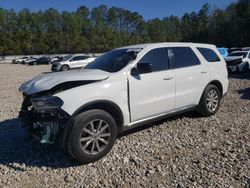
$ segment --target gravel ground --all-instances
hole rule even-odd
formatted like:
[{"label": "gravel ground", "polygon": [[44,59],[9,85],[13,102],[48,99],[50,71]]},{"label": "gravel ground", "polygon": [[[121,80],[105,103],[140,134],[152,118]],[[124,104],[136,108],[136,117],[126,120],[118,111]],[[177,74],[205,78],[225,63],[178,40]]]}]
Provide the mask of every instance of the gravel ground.
[{"label": "gravel ground", "polygon": [[49,71],[50,66],[31,66],[4,64],[0,66],[0,151],[0,187],[126,187],[231,187],[250,187],[250,74],[236,75],[230,79],[230,87],[229,92],[223,101],[222,107],[215,116],[207,118],[200,117],[193,113],[188,113],[153,124],[144,126],[121,135],[111,152],[104,158],[95,163],[81,166],[65,152],[50,145],[42,145],[28,136],[20,126],[20,122],[17,117],[23,99],[17,89],[21,83],[43,72]]}]

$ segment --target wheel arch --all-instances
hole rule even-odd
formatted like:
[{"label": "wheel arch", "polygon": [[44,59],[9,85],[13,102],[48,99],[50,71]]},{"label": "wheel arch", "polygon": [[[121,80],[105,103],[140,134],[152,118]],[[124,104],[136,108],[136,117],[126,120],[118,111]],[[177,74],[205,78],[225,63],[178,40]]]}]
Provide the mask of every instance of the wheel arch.
[{"label": "wheel arch", "polygon": [[93,101],[83,105],[79,108],[72,114],[72,118],[81,113],[89,110],[96,109],[102,110],[105,111],[111,115],[114,119],[117,125],[117,129],[118,133],[121,133],[123,129],[124,121],[124,119],[122,111],[119,106],[115,103],[111,101],[105,100],[96,100],[98,101]]},{"label": "wheel arch", "polygon": [[199,102],[199,104],[201,100],[204,92],[207,86],[210,85],[215,85],[219,90],[222,98],[223,94],[223,88],[222,83],[218,80],[213,80],[209,82],[204,88],[200,97]]},{"label": "wheel arch", "polygon": [[222,98],[223,94],[223,87],[222,83],[218,80],[214,80],[210,82],[209,82],[206,87],[209,85],[215,85],[219,90]]},{"label": "wheel arch", "polygon": [[68,67],[68,70],[70,70],[70,66],[67,64],[62,64],[60,69],[62,70],[62,67]]}]

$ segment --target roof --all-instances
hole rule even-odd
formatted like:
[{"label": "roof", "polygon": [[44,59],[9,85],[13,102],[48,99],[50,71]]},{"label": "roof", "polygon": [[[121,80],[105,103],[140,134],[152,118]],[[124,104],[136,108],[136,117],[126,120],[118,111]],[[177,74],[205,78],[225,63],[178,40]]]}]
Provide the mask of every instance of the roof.
[{"label": "roof", "polygon": [[126,46],[118,48],[119,49],[135,48],[141,48],[143,49],[149,47],[156,47],[162,45],[175,45],[179,46],[183,45],[188,46],[200,47],[198,46],[203,47],[207,46],[212,47],[213,47],[216,45],[210,44],[195,43],[179,42],[167,42],[163,43],[151,43],[141,44]]}]

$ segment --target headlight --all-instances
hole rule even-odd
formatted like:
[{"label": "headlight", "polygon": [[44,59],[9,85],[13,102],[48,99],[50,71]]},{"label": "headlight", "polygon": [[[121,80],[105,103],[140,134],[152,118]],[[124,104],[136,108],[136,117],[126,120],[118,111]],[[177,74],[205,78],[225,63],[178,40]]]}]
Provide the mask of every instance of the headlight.
[{"label": "headlight", "polygon": [[53,111],[58,109],[63,105],[63,101],[58,97],[52,96],[46,96],[42,97],[36,97],[31,99],[31,101],[35,109],[39,111]]}]

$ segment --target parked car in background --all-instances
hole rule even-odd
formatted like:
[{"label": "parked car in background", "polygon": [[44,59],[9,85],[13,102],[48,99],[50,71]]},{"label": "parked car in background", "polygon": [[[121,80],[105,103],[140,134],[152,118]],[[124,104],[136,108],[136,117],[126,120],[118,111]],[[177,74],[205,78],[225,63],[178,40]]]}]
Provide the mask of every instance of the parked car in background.
[{"label": "parked car in background", "polygon": [[33,57],[29,57],[29,58],[24,60],[23,62],[22,60],[22,64],[28,64],[26,65],[33,64],[37,61],[38,58],[34,57]]},{"label": "parked car in background", "polygon": [[63,58],[60,62],[56,62],[52,64],[51,70],[54,71],[66,71],[72,69],[76,69],[84,67],[88,64],[94,61],[95,59],[96,58],[88,55],[68,55],[64,57]]},{"label": "parked car in background", "polygon": [[235,51],[249,51],[250,49],[250,47],[233,47],[229,49],[228,52],[230,54]]},{"label": "parked car in background", "polygon": [[228,69],[229,72],[244,72],[250,69],[250,51],[235,51],[231,53],[225,59]]},{"label": "parked car in background", "polygon": [[63,56],[53,56],[55,57],[51,57],[50,60],[50,64],[52,64],[56,62],[61,61],[63,58]]},{"label": "parked car in background", "polygon": [[12,62],[13,64],[17,64],[22,63],[26,60],[30,58],[29,56],[25,56],[17,59],[13,59]]},{"label": "parked car in background", "polygon": [[227,57],[229,53],[228,52],[228,48],[222,47],[216,49],[218,49],[218,50],[221,54],[223,58]]},{"label": "parked car in background", "polygon": [[46,64],[50,64],[50,58],[47,56],[41,56],[43,57],[39,57],[36,61],[29,62],[29,65],[35,65]]},{"label": "parked car in background", "polygon": [[[88,64],[85,68],[78,71],[59,72],[39,76],[23,84],[19,89],[23,96],[23,102],[19,116],[24,126],[43,143],[55,143],[68,150],[71,155],[83,164],[96,161],[104,156],[112,149],[118,134],[137,126],[188,111],[195,110],[204,116],[212,116],[218,111],[222,97],[228,92],[228,75],[224,60],[214,45],[187,43],[156,43],[122,47],[108,52],[98,58],[93,62]],[[64,62],[70,63],[72,59],[79,56],[68,57]]]}]

